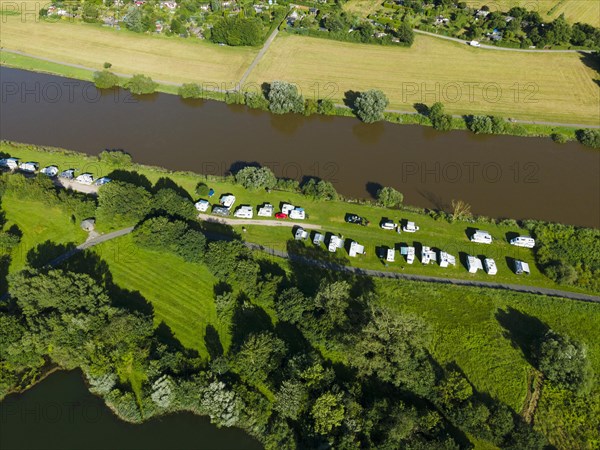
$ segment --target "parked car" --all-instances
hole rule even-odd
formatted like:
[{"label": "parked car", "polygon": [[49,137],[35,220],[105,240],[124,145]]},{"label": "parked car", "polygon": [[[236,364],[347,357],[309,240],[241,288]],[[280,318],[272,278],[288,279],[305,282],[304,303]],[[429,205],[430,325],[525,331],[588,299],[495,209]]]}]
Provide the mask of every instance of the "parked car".
[{"label": "parked car", "polygon": [[369,221],[365,218],[357,215],[355,214],[346,214],[345,219],[346,223],[358,224],[364,226],[368,225]]},{"label": "parked car", "polygon": [[385,220],[380,223],[380,227],[385,230],[394,230],[397,228],[397,224],[394,222],[390,220]]},{"label": "parked car", "polygon": [[275,216],[276,219],[287,219],[288,217],[288,215],[284,213],[278,212],[280,213],[276,213]]}]

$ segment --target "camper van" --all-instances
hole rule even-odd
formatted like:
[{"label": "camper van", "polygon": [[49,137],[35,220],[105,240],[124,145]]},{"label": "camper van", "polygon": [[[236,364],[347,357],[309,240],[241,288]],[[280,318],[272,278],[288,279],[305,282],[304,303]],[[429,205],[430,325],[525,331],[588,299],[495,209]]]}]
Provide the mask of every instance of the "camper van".
[{"label": "camper van", "polygon": [[38,163],[34,162],[26,162],[19,165],[19,169],[23,172],[30,173],[34,173],[38,170],[39,166]]},{"label": "camper van", "polygon": [[358,253],[359,254],[365,254],[365,249],[363,245],[361,245],[354,241],[352,241],[350,245],[349,252],[349,256],[352,257],[356,257]]},{"label": "camper van", "polygon": [[386,252],[386,261],[389,262],[394,262],[395,260],[395,251],[393,248],[389,248]]},{"label": "camper van", "polygon": [[296,230],[295,235],[294,233],[295,240],[304,240],[308,238],[308,232],[301,227],[298,227]]},{"label": "camper van", "polygon": [[291,210],[289,214],[289,218],[293,220],[304,220],[306,216],[304,209],[298,207],[292,210]]},{"label": "camper van", "polygon": [[84,173],[76,177],[75,181],[82,184],[89,185],[93,184],[94,180],[94,179],[91,173]]},{"label": "camper van", "polygon": [[342,248],[343,246],[343,239],[337,236],[333,235],[332,235],[329,241],[328,247],[328,251],[334,253],[336,252],[338,248]]},{"label": "camper van", "polygon": [[529,248],[533,248],[535,245],[535,241],[532,237],[526,236],[519,236],[510,240],[510,244],[515,246]]},{"label": "camper van", "polygon": [[220,197],[220,204],[224,207],[228,209],[232,207],[236,200],[236,196],[229,194],[225,194]]},{"label": "camper van", "polygon": [[253,216],[253,209],[251,206],[245,205],[241,205],[243,206],[238,207],[234,214],[234,217],[238,218],[242,218],[251,219]]},{"label": "camper van", "polygon": [[405,232],[413,233],[418,231],[419,229],[419,227],[414,224],[416,223],[409,221],[408,221],[404,227],[401,229]]},{"label": "camper van", "polygon": [[413,264],[415,256],[415,247],[409,246],[402,246],[400,250],[401,255],[405,256],[408,264]]},{"label": "camper van", "polygon": [[468,271],[471,273],[475,273],[479,270],[483,270],[483,268],[482,263],[480,259],[474,256],[468,255],[467,258],[467,263]]},{"label": "camper van", "polygon": [[450,265],[456,266],[456,260],[455,256],[451,255],[446,252],[440,252],[440,254],[439,263],[440,267],[447,267]]},{"label": "camper van", "polygon": [[53,165],[45,167],[39,172],[49,177],[56,177],[58,174],[59,170],[57,166]]},{"label": "camper van", "polygon": [[422,249],[421,262],[424,264],[428,264],[432,261],[436,261],[436,254],[431,248],[427,246],[423,246]]},{"label": "camper van", "polygon": [[398,227],[397,226],[393,221],[389,220],[383,220],[380,225],[381,229],[386,230],[394,230]]},{"label": "camper van", "polygon": [[497,267],[494,259],[490,258],[486,258],[484,261],[484,268],[488,275],[493,275],[497,274]]},{"label": "camper van", "polygon": [[208,209],[210,205],[210,203],[206,200],[202,199],[195,203],[195,208],[200,212],[206,212]]},{"label": "camper van", "polygon": [[262,217],[270,217],[273,215],[274,209],[273,205],[268,203],[265,203],[264,205],[260,207],[258,211],[257,216]]},{"label": "camper van", "polygon": [[517,260],[515,260],[515,272],[518,276],[524,273],[528,275],[530,274],[530,271],[529,264],[525,262]]},{"label": "camper van", "polygon": [[492,237],[487,231],[477,230],[476,230],[474,234],[470,237],[471,242],[487,244],[491,244],[492,242]]}]

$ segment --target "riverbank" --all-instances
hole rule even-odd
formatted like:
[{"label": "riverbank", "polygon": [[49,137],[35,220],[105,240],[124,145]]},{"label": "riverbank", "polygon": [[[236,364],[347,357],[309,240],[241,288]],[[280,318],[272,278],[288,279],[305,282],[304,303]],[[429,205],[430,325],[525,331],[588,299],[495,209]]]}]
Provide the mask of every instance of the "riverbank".
[{"label": "riverbank", "polygon": [[[179,172],[136,164],[117,166],[101,159],[73,152],[3,142],[0,146],[1,151],[14,157],[39,162],[41,167],[52,164],[63,167],[77,167],[81,172],[90,171],[97,177],[105,176],[126,181],[134,179],[153,184],[166,175],[185,191],[190,199],[196,199],[195,188],[199,181],[205,182],[215,189],[217,198],[226,192],[236,196],[236,206],[245,204],[254,207],[268,201],[277,207],[285,202],[304,207],[308,215],[306,223],[320,227],[324,233],[336,234],[365,246],[365,254],[351,259],[343,249],[334,254],[308,243],[293,241],[293,230],[288,227],[267,227],[260,225],[250,225],[242,221],[239,225],[224,225],[204,221],[207,231],[239,235],[245,240],[279,252],[286,252],[339,265],[347,265],[366,270],[380,270],[408,274],[523,285],[585,293],[594,293],[574,286],[558,285],[545,276],[536,265],[536,251],[509,245],[508,237],[519,234],[529,234],[529,230],[523,226],[534,222],[519,223],[513,220],[495,220],[483,217],[475,217],[467,221],[451,220],[443,213],[404,206],[400,209],[391,209],[378,206],[372,202],[351,200],[341,201],[320,201],[309,198],[298,192],[275,191],[269,192],[248,190],[235,183],[232,177],[207,176],[189,172]],[[414,264],[409,264],[398,254],[394,263],[385,263],[380,257],[383,248],[399,249],[401,245],[427,246],[445,251],[456,257],[456,266],[442,268],[437,265],[422,265],[417,258]],[[499,273],[492,277],[483,272],[472,274],[466,270],[466,255],[478,255],[496,259]],[[416,233],[399,233],[380,229],[379,224],[384,217],[397,222],[414,221],[421,229]],[[491,245],[472,244],[468,237],[472,230],[480,228],[490,232],[496,241]],[[530,262],[531,274],[526,277],[513,274],[514,259]],[[359,215],[370,221],[371,226],[363,227],[345,222],[345,216],[350,213]],[[114,225],[98,223],[98,229],[101,233],[114,231]],[[255,218],[267,222],[268,218]]]},{"label": "riverbank", "polygon": [[[585,128],[600,128],[596,119],[589,120],[589,116],[579,116],[574,112],[570,114],[564,124],[554,116],[548,114],[523,116],[536,119],[518,118],[521,114],[515,110],[510,116],[504,116],[508,111],[501,108],[487,110],[480,107],[498,104],[496,100],[488,102],[470,102],[461,108],[466,113],[453,115],[451,130],[467,130],[466,115],[485,113],[510,119],[505,125],[504,135],[527,137],[552,137],[559,134],[565,142],[577,140],[576,134],[578,130]],[[258,91],[263,83],[260,79],[280,79],[296,82],[307,98],[315,97],[315,101],[322,96],[340,101],[329,114],[342,117],[355,117],[350,107],[342,104],[340,87],[334,82],[318,83],[314,86],[298,81],[297,74],[283,75],[271,74],[253,75],[245,72],[244,78],[250,75],[248,82],[241,86],[238,82],[199,82],[202,89],[201,99],[243,104],[245,98],[238,93]],[[0,64],[8,67],[62,76],[87,81],[93,81],[93,73],[101,69],[78,64],[73,64],[2,48],[0,52]],[[389,96],[392,89],[391,106],[384,114],[384,121],[396,124],[421,125],[431,127],[431,122],[426,116],[394,100],[398,86],[387,87],[376,85],[371,87],[382,88]],[[426,88],[426,83],[399,82],[403,92],[402,97],[406,99],[408,86],[416,104],[429,98],[444,102],[446,89],[451,85],[453,90],[457,89],[457,83],[449,81],[445,84],[435,83],[429,87],[434,90],[428,93],[420,91]],[[511,96],[513,101],[518,103],[537,104],[541,101],[534,97],[540,86],[524,85],[522,93],[510,92],[509,84],[486,83],[486,86],[493,86],[496,92],[504,92],[504,96]],[[153,78],[158,85],[156,91],[178,96],[182,83]],[[123,85],[132,74],[114,72],[119,76]],[[453,99],[447,105],[449,112],[457,111]],[[583,123],[572,123],[573,119],[579,119]],[[260,71],[262,62],[260,62],[256,70]],[[562,110],[567,105],[563,105],[556,107]],[[270,66],[268,61],[263,64]],[[530,92],[533,87],[535,92]]]}]

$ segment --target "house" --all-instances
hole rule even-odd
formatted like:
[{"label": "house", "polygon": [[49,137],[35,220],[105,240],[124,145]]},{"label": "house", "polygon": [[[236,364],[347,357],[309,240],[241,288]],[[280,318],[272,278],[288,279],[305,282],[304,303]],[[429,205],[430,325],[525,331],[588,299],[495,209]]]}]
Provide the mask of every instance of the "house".
[{"label": "house", "polygon": [[481,260],[475,256],[467,255],[467,267],[469,272],[471,273],[475,273],[479,270],[483,270],[483,268]]},{"label": "house", "polygon": [[431,248],[427,246],[423,246],[422,248],[421,261],[423,264],[428,264],[432,261],[436,262],[437,258],[436,253]]},{"label": "house", "polygon": [[225,194],[221,196],[219,201],[222,206],[228,209],[230,209],[235,202],[236,198],[234,195],[230,194]]},{"label": "house", "polygon": [[50,177],[54,177],[58,175],[59,170],[57,166],[53,165],[45,167],[39,172]]},{"label": "house", "polygon": [[90,218],[82,221],[80,225],[83,230],[87,232],[90,232],[94,230],[95,226],[95,220],[96,219]]},{"label": "house", "polygon": [[74,169],[68,169],[66,170],[65,170],[59,174],[59,177],[62,178],[69,180],[72,180],[74,177]]},{"label": "house", "polygon": [[492,242],[492,236],[486,231],[480,230],[476,230],[473,234],[470,239],[471,242],[487,244],[491,244]]},{"label": "house", "polygon": [[234,217],[239,218],[245,218],[249,219],[253,217],[253,209],[251,206],[245,205],[240,205],[236,210],[234,214]]},{"label": "house", "polygon": [[102,177],[98,179],[93,183],[97,186],[101,186],[108,183],[112,181],[110,178],[106,177]]},{"label": "house", "polygon": [[530,271],[529,264],[525,262],[517,260],[516,259],[514,263],[515,267],[515,272],[518,276],[524,273],[528,275],[530,275]]},{"label": "house", "polygon": [[494,259],[490,258],[486,258],[485,260],[484,258],[484,263],[485,271],[486,271],[488,275],[493,275],[497,274],[497,267]]},{"label": "house", "polygon": [[295,232],[294,236],[295,240],[306,240],[308,237],[308,232],[301,227],[298,227]]},{"label": "house", "polygon": [[210,206],[210,204],[207,200],[201,199],[199,201],[194,204],[195,208],[200,212],[206,212]]},{"label": "house", "polygon": [[380,227],[385,230],[394,230],[398,227],[397,226],[393,221],[389,220],[385,220],[381,222]]},{"label": "house", "polygon": [[436,26],[445,24],[449,23],[450,20],[449,19],[444,17],[445,16],[438,15],[440,16],[437,16],[434,22],[434,26],[435,24]]},{"label": "house", "polygon": [[450,265],[456,266],[456,258],[452,255],[451,255],[446,252],[441,251],[439,257],[439,263],[440,267],[447,267]]},{"label": "house", "polygon": [[394,262],[395,260],[395,250],[392,248],[388,248],[386,251],[386,261],[389,262]]},{"label": "house", "polygon": [[9,158],[11,157],[7,158],[0,159],[0,166],[7,168],[11,170],[16,170],[19,166],[19,159],[17,158]]},{"label": "house", "polygon": [[535,241],[532,237],[528,236],[519,236],[510,240],[510,244],[515,246],[529,248],[533,248],[535,245]]},{"label": "house", "polygon": [[75,181],[79,183],[89,185],[93,184],[94,180],[94,179],[91,173],[84,173],[76,177]]},{"label": "house", "polygon": [[264,205],[259,208],[257,215],[260,217],[270,217],[273,215],[274,209],[273,205],[268,203],[265,203]]},{"label": "house", "polygon": [[361,245],[354,241],[351,241],[350,245],[349,252],[348,251],[350,257],[355,257],[359,254],[365,254],[365,249],[363,245]]},{"label": "house", "polygon": [[334,253],[336,252],[338,248],[342,248],[344,244],[344,243],[343,239],[337,236],[333,235],[329,238],[328,251]]},{"label": "house", "polygon": [[406,224],[402,229],[403,231],[413,233],[419,230],[420,228],[417,226],[416,226],[414,222],[409,221],[408,220]]},{"label": "house", "polygon": [[402,246],[400,251],[401,255],[405,256],[408,264],[413,264],[415,256],[415,247],[409,246]]},{"label": "house", "polygon": [[323,234],[316,232],[315,233],[313,239],[313,244],[319,246],[320,246],[321,243],[323,243],[325,238]]}]

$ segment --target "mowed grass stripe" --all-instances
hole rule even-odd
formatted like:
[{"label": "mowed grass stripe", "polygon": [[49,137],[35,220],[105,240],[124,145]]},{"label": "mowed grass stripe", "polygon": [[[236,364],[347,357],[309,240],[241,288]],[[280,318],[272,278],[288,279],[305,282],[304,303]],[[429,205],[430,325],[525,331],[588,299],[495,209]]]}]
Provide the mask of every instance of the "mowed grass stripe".
[{"label": "mowed grass stripe", "polygon": [[[486,113],[529,120],[590,124],[597,124],[600,119],[598,108],[600,94],[594,80],[597,75],[593,69],[585,64],[579,54],[522,53],[469,48],[465,45],[441,40],[433,37],[418,35],[412,48],[347,43],[280,33],[268,52],[252,73],[249,81],[260,82],[280,79],[297,83],[306,97],[315,96],[316,86],[323,92],[327,83],[334,83],[337,90],[332,100],[342,103],[345,92],[376,88],[383,90],[390,100],[390,108],[413,112],[415,103],[432,103],[437,100],[444,102],[450,112],[457,114]],[[526,95],[534,91],[532,98]]]},{"label": "mowed grass stripe", "polygon": [[[132,291],[138,291],[154,308],[156,325],[163,321],[171,328],[176,337],[186,346],[198,350],[203,357],[208,355],[203,341],[206,325],[211,324],[219,329],[213,302],[213,286],[216,281],[205,266],[183,262],[181,258],[165,253],[158,253],[139,248],[133,244],[132,236],[125,236],[98,246],[96,250],[108,264],[115,283],[122,288]],[[133,249],[132,255],[125,258],[112,257],[118,252],[119,247]]]}]

